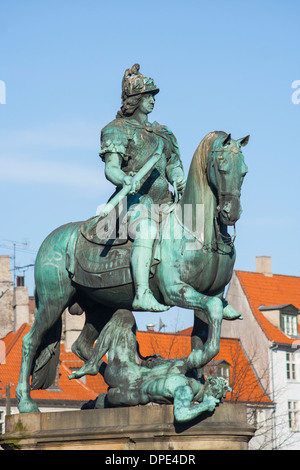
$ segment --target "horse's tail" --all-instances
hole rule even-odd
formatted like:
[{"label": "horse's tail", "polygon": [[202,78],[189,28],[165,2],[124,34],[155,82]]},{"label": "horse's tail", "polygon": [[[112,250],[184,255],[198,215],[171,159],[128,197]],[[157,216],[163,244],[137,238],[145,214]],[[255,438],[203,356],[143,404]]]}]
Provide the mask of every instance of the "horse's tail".
[{"label": "horse's tail", "polygon": [[60,353],[60,344],[62,328],[62,320],[61,316],[59,318],[43,337],[42,341],[37,351],[34,359],[31,373],[32,377],[31,386],[31,390],[42,389],[46,389],[54,383],[56,376]]},{"label": "horse's tail", "polygon": [[60,350],[60,343],[62,327],[62,320],[61,317],[45,335],[41,344],[36,354],[33,364],[31,388],[34,390],[37,389],[46,389],[54,383],[56,377],[59,360]]}]

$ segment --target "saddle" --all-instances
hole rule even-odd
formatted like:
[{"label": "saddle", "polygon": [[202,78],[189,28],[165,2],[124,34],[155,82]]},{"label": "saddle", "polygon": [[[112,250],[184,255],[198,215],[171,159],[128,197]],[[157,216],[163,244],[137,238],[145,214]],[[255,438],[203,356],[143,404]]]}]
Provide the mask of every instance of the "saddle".
[{"label": "saddle", "polygon": [[114,216],[114,212],[111,212],[103,221],[100,216],[95,216],[82,223],[80,229],[81,234],[83,235],[85,239],[95,244],[104,246],[109,245],[122,245],[128,243],[127,220],[127,214],[121,214],[117,213],[116,219]]},{"label": "saddle", "polygon": [[[67,267],[72,281],[79,285],[86,287],[101,289],[131,284],[133,281],[130,262],[130,253],[134,242],[129,238],[127,230],[123,229],[123,225],[127,226],[127,221],[126,216],[118,214],[117,220],[106,218],[101,227],[101,218],[97,216],[79,224],[70,238],[67,248]],[[151,279],[155,275],[157,266],[160,262],[160,246],[159,241],[163,233],[165,221],[159,223],[160,236],[154,242],[152,260],[149,277]],[[175,204],[169,207],[168,213],[174,212]]]},{"label": "saddle", "polygon": [[[73,234],[70,239],[67,248],[67,268],[73,282],[77,284],[85,287],[101,289],[131,284],[133,281],[130,264],[130,253],[133,242],[129,238],[120,240],[110,239],[97,240],[96,244],[85,237],[82,232],[82,228],[87,226],[85,221]],[[157,255],[153,257],[150,272],[150,278],[154,277],[156,265],[160,262]],[[154,253],[156,252],[157,240],[155,240],[154,247]]]}]

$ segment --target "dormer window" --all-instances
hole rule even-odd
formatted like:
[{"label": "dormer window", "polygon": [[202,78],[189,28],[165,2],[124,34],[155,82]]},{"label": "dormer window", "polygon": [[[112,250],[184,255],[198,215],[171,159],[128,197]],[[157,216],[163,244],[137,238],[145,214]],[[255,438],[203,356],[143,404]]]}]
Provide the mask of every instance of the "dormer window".
[{"label": "dormer window", "polygon": [[268,306],[262,305],[258,308],[264,315],[272,324],[278,328],[286,335],[290,337],[298,337],[298,323],[299,311],[296,307],[291,304],[286,304],[284,305],[274,305]]},{"label": "dormer window", "polygon": [[298,332],[297,314],[293,314],[285,313],[281,312],[281,328],[284,333],[288,336],[297,336]]},{"label": "dormer window", "polygon": [[228,385],[230,384],[230,365],[227,361],[223,360],[211,360],[204,368],[204,372],[206,376],[218,377],[222,377],[226,380]]}]

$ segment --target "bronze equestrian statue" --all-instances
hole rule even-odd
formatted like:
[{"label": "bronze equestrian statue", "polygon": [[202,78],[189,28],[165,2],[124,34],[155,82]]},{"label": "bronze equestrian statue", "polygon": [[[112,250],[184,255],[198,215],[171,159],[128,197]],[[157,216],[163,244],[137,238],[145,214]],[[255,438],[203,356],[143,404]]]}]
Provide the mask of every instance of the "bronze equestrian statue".
[{"label": "bronze equestrian statue", "polygon": [[[35,283],[36,313],[34,323],[29,333],[24,337],[21,369],[17,392],[20,412],[33,412],[39,409],[30,396],[30,389],[47,388],[54,380],[59,357],[59,347],[61,335],[61,315],[67,307],[72,314],[85,313],[85,325],[72,350],[86,363],[92,356],[94,343],[118,309],[125,309],[131,311],[162,311],[173,306],[194,310],[195,318],[191,341],[192,351],[184,363],[188,373],[207,364],[219,351],[221,323],[224,318],[230,320],[242,317],[224,299],[224,290],[231,278],[235,260],[234,238],[228,232],[228,226],[234,226],[241,214],[240,197],[242,183],[247,170],[241,148],[248,143],[249,136],[234,141],[230,134],[219,131],[211,132],[204,137],[194,154],[186,182],[176,138],[166,126],[148,122],[148,115],[154,107],[154,97],[159,91],[152,80],[139,73],[139,65],[135,66],[125,72],[122,87],[122,106],[115,120],[103,129],[101,156],[104,160],[106,177],[117,186],[116,191],[103,213],[84,222],[69,223],[54,230],[44,241],[39,250],[35,265]],[[201,323],[204,317],[208,323],[208,333],[204,341]],[[170,182],[174,188],[174,195],[167,189]],[[113,210],[106,209],[110,204]]]}]

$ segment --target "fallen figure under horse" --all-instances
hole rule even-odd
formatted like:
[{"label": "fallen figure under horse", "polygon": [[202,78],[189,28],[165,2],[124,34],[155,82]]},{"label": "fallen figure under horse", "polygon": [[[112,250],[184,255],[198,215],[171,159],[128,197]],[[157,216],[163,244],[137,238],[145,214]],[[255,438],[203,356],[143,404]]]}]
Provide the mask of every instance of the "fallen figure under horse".
[{"label": "fallen figure under horse", "polygon": [[[151,290],[158,302],[169,307],[175,306],[194,310],[195,319],[191,342],[192,351],[186,361],[188,370],[207,364],[219,351],[221,323],[223,319],[233,320],[242,317],[224,300],[224,291],[231,278],[235,260],[234,238],[228,233],[228,226],[234,226],[241,214],[240,197],[242,183],[247,170],[241,148],[248,143],[249,137],[235,140],[224,132],[216,131],[205,136],[196,150],[192,161],[183,195],[164,219],[164,229],[171,233],[171,237],[160,236],[156,244],[158,260],[154,263],[150,281]],[[71,313],[85,313],[85,325],[72,350],[86,363],[91,357],[94,343],[107,323],[119,308],[133,311],[134,289],[127,257],[131,244],[104,247],[88,241],[84,236],[81,221],[59,227],[46,238],[38,253],[35,265],[35,283],[36,313],[34,323],[30,331],[24,338],[20,376],[16,394],[20,412],[35,412],[39,409],[30,396],[30,389],[48,388],[54,380],[59,357],[59,347],[61,336],[61,314],[68,308]],[[194,208],[200,204],[203,208],[203,233],[201,237],[185,226],[184,209],[188,205]],[[109,267],[111,259],[123,260],[121,277],[117,267],[108,273],[83,269],[94,264],[97,259]],[[208,334],[203,342],[202,320],[205,316],[208,324]]]},{"label": "fallen figure under horse", "polygon": [[[213,412],[218,405],[230,390],[224,378],[220,377],[207,377],[204,384],[198,378],[189,376],[186,358],[167,360],[151,357],[142,359],[139,352],[139,348],[136,338],[136,323],[133,314],[126,310],[117,310],[101,332],[95,346],[91,358],[79,370],[70,375],[68,379],[77,379],[87,375],[95,375],[102,369],[104,378],[109,387],[107,393],[99,395],[95,401],[91,401],[84,405],[84,409],[102,408],[143,405],[150,403],[165,404],[174,404],[174,417],[176,422],[184,422],[189,421],[206,412]],[[102,358],[106,354],[108,358],[107,364],[103,364]],[[201,352],[197,351],[200,361],[198,365],[201,366]],[[139,363],[136,358],[140,358]]]}]

